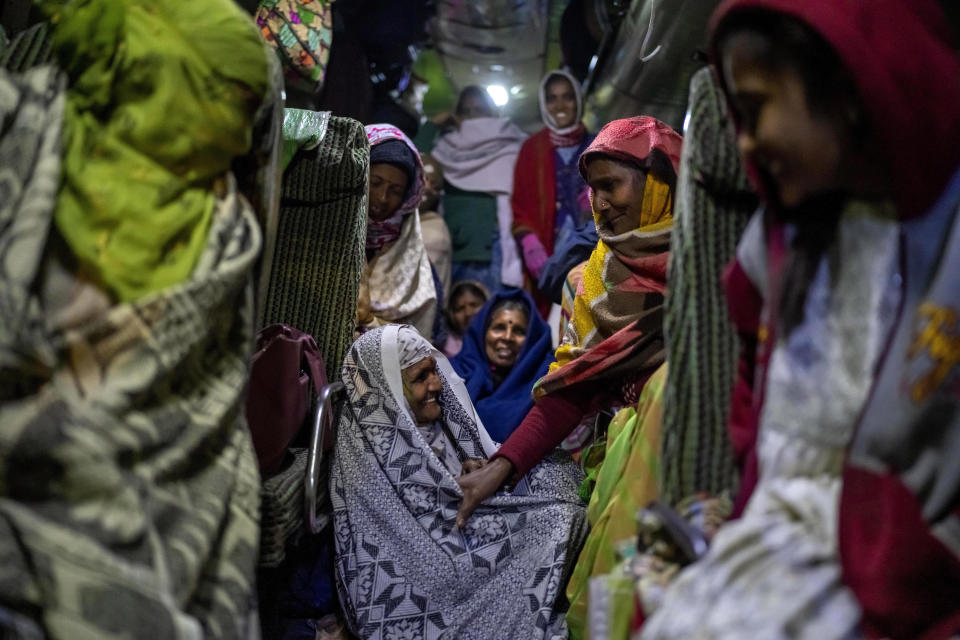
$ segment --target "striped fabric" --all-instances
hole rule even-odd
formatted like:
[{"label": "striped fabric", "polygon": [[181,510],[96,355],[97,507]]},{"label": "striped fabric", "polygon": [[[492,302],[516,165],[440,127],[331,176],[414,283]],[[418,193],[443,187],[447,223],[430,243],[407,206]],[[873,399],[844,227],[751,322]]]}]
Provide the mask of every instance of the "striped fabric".
[{"label": "striped fabric", "polygon": [[280,323],[289,324],[314,337],[325,360],[328,379],[338,379],[343,357],[352,342],[360,277],[365,264],[366,206],[369,148],[362,124],[349,118],[331,116],[327,122],[325,135],[317,148],[298,152],[284,173],[279,218],[276,232],[274,258],[264,268],[269,270],[269,282],[259,326]]},{"label": "striped fabric", "polygon": [[559,333],[558,335],[563,336],[572,317],[576,293],[583,276],[583,272],[587,262],[582,262],[570,270],[565,279],[561,293],[562,298],[561,307],[562,307],[560,320]]},{"label": "striped fabric", "polygon": [[49,29],[46,23],[38,23],[24,30],[11,39],[10,43],[0,54],[0,67],[15,73],[21,73],[33,67],[48,63],[52,60],[52,49]]},{"label": "striped fabric", "polygon": [[709,69],[704,68],[691,80],[688,123],[678,180],[674,227],[671,244],[664,327],[670,366],[666,390],[662,434],[662,499],[671,504],[697,491],[714,494],[733,489],[734,476],[731,447],[725,430],[737,355],[736,335],[727,315],[725,299],[721,283],[721,272],[735,251],[736,244],[756,204],[737,153],[732,126],[722,96]]}]

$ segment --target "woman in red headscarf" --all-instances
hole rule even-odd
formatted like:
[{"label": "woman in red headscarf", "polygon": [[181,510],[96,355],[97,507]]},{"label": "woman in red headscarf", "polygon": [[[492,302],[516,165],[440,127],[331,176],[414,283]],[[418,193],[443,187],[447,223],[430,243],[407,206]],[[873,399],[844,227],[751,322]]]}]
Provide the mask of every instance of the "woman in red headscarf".
[{"label": "woman in red headscarf", "polygon": [[465,495],[457,519],[463,527],[475,507],[510,479],[523,476],[589,416],[603,410],[635,404],[644,384],[664,363],[662,324],[665,275],[672,218],[673,195],[682,139],[671,127],[653,118],[642,116],[614,121],[605,126],[579,159],[580,171],[592,191],[592,207],[600,240],[585,268],[574,306],[574,313],[548,374],[533,388],[537,402],[524,420],[484,468],[458,479]]},{"label": "woman in red headscarf", "polygon": [[708,554],[678,578],[644,628],[643,638],[737,637],[845,638],[849,637],[946,638],[960,633],[960,372],[960,225],[956,224],[960,195],[960,65],[937,5],[929,0],[731,0],[719,8],[712,25],[712,54],[738,128],[738,145],[766,206],[748,226],[726,278],[732,315],[746,346],[733,406],[731,433],[745,470],[739,502],[741,517],[720,529]]}]

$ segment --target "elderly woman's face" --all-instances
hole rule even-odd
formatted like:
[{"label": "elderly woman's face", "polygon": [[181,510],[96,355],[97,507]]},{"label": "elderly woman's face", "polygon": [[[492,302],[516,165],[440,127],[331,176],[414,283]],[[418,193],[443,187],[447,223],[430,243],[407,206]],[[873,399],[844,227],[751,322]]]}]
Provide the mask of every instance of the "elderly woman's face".
[{"label": "elderly woman's face", "polygon": [[490,364],[499,369],[510,368],[515,364],[526,340],[528,325],[528,318],[522,311],[515,309],[501,309],[492,317],[485,336],[485,352]]},{"label": "elderly woman's face", "polygon": [[368,199],[369,203],[369,216],[371,220],[378,221],[386,220],[397,211],[403,202],[407,190],[408,182],[407,174],[400,168],[391,164],[383,163],[371,164]]},{"label": "elderly woman's face", "polygon": [[640,225],[642,210],[642,202],[646,178],[645,172],[610,158],[601,156],[590,160],[587,166],[587,182],[594,192],[593,207],[600,219],[601,230],[617,235],[637,229]]},{"label": "elderly woman's face", "polygon": [[410,405],[418,424],[430,424],[440,419],[442,413],[439,401],[439,396],[442,389],[442,383],[437,371],[436,360],[432,357],[427,357],[401,371],[404,389],[404,395]]}]

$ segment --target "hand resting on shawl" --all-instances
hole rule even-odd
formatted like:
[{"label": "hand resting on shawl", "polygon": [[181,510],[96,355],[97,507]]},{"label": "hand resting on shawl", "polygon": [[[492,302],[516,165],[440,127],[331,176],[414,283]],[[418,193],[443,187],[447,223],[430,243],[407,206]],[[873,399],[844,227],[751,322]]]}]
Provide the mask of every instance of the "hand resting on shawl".
[{"label": "hand resting on shawl", "polygon": [[461,477],[478,470],[482,468],[487,464],[488,460],[484,458],[469,458],[463,462],[461,473]]},{"label": "hand resting on shawl", "polygon": [[505,458],[497,457],[484,463],[475,471],[465,472],[457,480],[463,493],[463,499],[457,512],[456,519],[456,526],[462,529],[466,524],[470,516],[481,503],[499,490],[514,473],[513,464]]}]

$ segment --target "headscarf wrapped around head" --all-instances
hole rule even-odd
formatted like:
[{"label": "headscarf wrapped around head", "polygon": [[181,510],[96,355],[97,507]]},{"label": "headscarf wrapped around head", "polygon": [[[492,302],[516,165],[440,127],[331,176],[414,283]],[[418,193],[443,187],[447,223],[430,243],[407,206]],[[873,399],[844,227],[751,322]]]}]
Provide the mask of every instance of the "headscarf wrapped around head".
[{"label": "headscarf wrapped around head", "polygon": [[371,146],[370,159],[370,165],[381,164],[389,164],[402,170],[407,177],[407,189],[403,196],[405,201],[408,193],[413,186],[416,176],[416,172],[418,163],[413,153],[401,139],[389,139],[378,144]]},{"label": "headscarf wrapped around head", "polygon": [[656,148],[666,156],[675,172],[679,169],[682,140],[682,136],[666,123],[649,116],[636,116],[612,121],[603,127],[598,133],[592,144],[584,151],[579,160],[579,168],[582,176],[587,179],[587,164],[594,156],[605,155],[642,168],[649,168],[651,152]]},{"label": "headscarf wrapped around head", "polygon": [[[495,494],[480,504],[465,527],[456,527],[456,514],[463,494],[452,472],[427,440],[403,397],[400,364],[406,357],[416,357],[423,343],[409,327],[390,325],[362,334],[345,356],[342,376],[347,398],[340,413],[329,484],[335,531],[336,570],[348,623],[357,637],[392,637],[397,630],[412,630],[426,640],[467,637],[473,629],[496,629],[508,623],[514,638],[567,637],[557,586],[571,570],[586,529],[584,510],[576,491],[583,474],[568,458],[547,459],[524,476],[511,492]],[[441,442],[461,458],[488,458],[497,451],[476,414],[462,382],[445,357],[436,351],[437,373],[443,384],[439,399],[443,409]],[[379,593],[408,595],[398,607],[383,607]]]},{"label": "headscarf wrapped around head", "polygon": [[[604,378],[625,379],[631,375],[646,376],[662,363],[665,357],[662,338],[663,298],[666,288],[666,269],[672,220],[673,193],[666,176],[647,170],[643,196],[641,227],[616,236],[598,228],[599,241],[584,269],[574,302],[573,314],[549,372],[537,385],[536,394],[541,395],[584,381]],[[580,169],[585,178],[588,161],[600,154],[645,170],[651,166],[651,153],[656,149],[667,158],[675,172],[679,162],[682,137],[666,124],[647,115],[613,121],[605,126],[580,158]]]},{"label": "headscarf wrapped around head", "polygon": [[[260,38],[237,3],[115,2],[102,0],[80,3],[36,2],[50,17],[53,51],[68,80],[62,153],[63,165],[55,217],[57,227],[84,270],[117,300],[132,301],[189,279],[198,264],[212,226],[218,189],[235,158],[249,152],[257,108],[269,89],[269,62]],[[4,178],[2,203],[12,205],[16,200]]]},{"label": "headscarf wrapped around head", "polygon": [[404,370],[428,357],[432,356],[436,349],[412,327],[408,325],[403,325],[399,328],[397,337],[399,368]]},{"label": "headscarf wrapped around head", "polygon": [[[452,366],[464,379],[468,391],[481,420],[494,440],[498,442],[504,442],[525,417],[532,405],[531,391],[535,382],[546,373],[553,356],[551,329],[537,311],[536,304],[530,295],[521,289],[506,289],[494,294],[472,320],[464,336],[462,349],[451,361]],[[514,300],[526,304],[528,323],[525,342],[516,361],[499,385],[495,385],[490,362],[486,354],[486,332],[492,320],[492,312],[503,300]]]},{"label": "headscarf wrapped around head", "polygon": [[[550,140],[554,147],[567,147],[579,145],[587,133],[582,121],[583,113],[583,103],[582,90],[579,82],[567,71],[559,69],[548,73],[542,78],[539,88],[539,106],[541,118],[544,124],[550,132]],[[546,91],[549,84],[556,78],[563,78],[569,82],[575,95],[576,107],[575,116],[571,125],[562,128],[557,125],[553,117],[546,108]]]},{"label": "headscarf wrapped around head", "polygon": [[393,216],[383,222],[369,222],[366,247],[376,251],[368,264],[367,281],[371,311],[379,322],[401,322],[413,325],[423,334],[430,336],[436,311],[437,294],[430,263],[423,243],[419,215],[409,215],[416,212],[425,186],[424,176],[419,154],[408,137],[396,127],[388,124],[376,124],[365,127],[368,139],[373,147],[396,140],[405,144],[416,162],[414,178],[405,199]]},{"label": "headscarf wrapped around head", "polygon": [[[398,166],[408,175],[408,185],[405,197],[399,208],[387,220],[377,221],[368,221],[366,249],[379,249],[398,238],[404,217],[417,210],[425,187],[425,180],[421,158],[412,142],[399,128],[389,124],[375,124],[364,127],[371,146],[370,164],[386,163]],[[402,143],[406,149],[407,154],[395,143]]]},{"label": "headscarf wrapped around head", "polygon": [[[720,63],[716,36],[725,22],[738,15],[754,10],[782,13],[804,23],[829,43],[849,73],[857,90],[872,134],[886,151],[879,160],[887,165],[887,172],[894,181],[892,189],[900,218],[910,218],[924,213],[945,188],[960,160],[960,119],[957,115],[960,104],[960,65],[948,26],[938,6],[931,0],[876,0],[869,2],[853,0],[728,0],[717,9],[710,22],[710,51],[715,65]],[[748,173],[757,190],[763,191],[756,169],[747,158]]]}]

